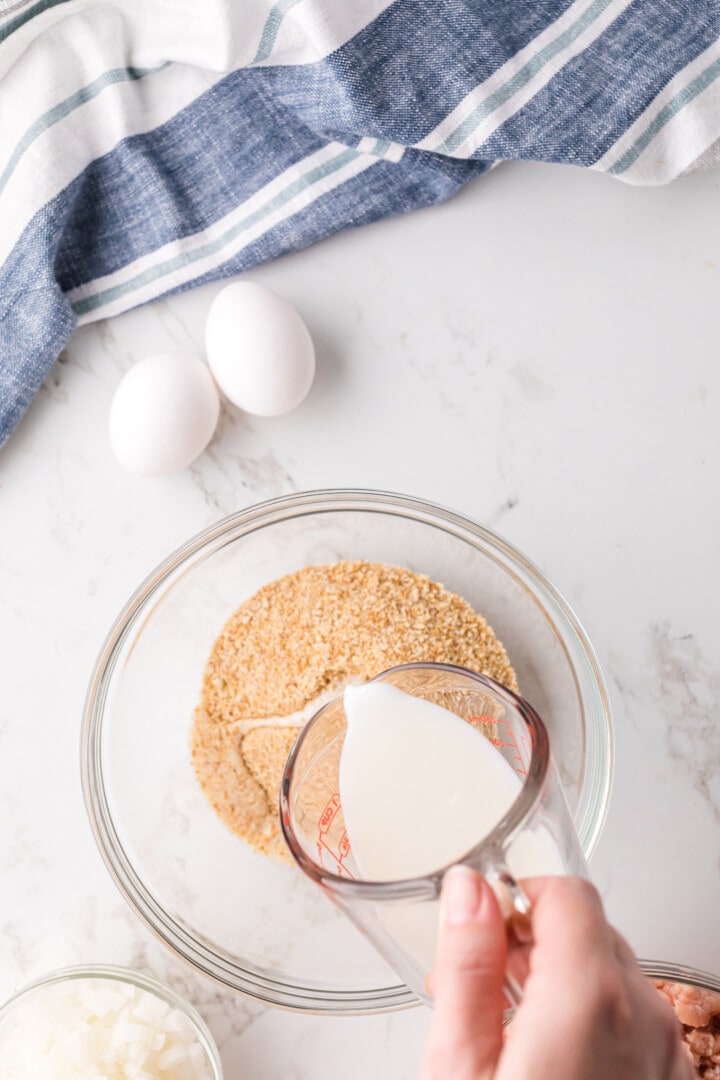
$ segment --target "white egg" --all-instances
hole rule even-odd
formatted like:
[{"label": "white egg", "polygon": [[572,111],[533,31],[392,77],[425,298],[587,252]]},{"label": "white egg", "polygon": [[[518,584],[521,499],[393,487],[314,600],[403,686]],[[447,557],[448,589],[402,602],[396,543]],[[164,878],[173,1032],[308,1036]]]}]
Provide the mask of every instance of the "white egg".
[{"label": "white egg", "polygon": [[192,462],[206,447],[215,431],[219,414],[219,395],[211,374],[203,360],[194,354],[176,352],[154,355],[141,360],[130,369],[117,388],[111,405],[109,425],[111,446],[120,463],[132,472],[147,476],[160,476],[181,470]]},{"label": "white egg", "polygon": [[252,414],[265,417],[282,415],[299,405],[309,391],[315,372],[315,354],[312,340],[305,324],[295,309],[285,300],[263,286],[252,282],[236,282],[222,289],[212,303],[206,323],[206,346],[209,366],[220,388],[235,405]]}]

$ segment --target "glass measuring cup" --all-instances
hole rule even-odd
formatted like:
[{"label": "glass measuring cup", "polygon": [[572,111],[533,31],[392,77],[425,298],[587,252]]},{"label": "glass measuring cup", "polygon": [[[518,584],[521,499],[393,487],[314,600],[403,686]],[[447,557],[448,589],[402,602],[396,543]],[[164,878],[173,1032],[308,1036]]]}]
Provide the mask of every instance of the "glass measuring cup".
[{"label": "glass measuring cup", "polygon": [[[347,725],[342,696],[321,708],[305,727],[291,750],[281,783],[280,814],[284,836],[294,860],[350,918],[420,998],[430,1004],[425,981],[434,961],[439,896],[449,864],[421,877],[384,881],[364,880],[355,861],[345,825],[339,789],[339,765]],[[548,735],[542,720],[525,700],[486,677],[448,664],[406,664],[388,670],[372,681],[384,681],[411,695],[442,706],[472,725],[479,738],[487,738],[522,781],[518,796],[493,829],[457,860],[482,872],[498,891],[506,916],[527,915],[530,906],[519,882],[524,877],[564,874],[587,876],[587,867],[551,756]],[[511,1004],[518,1001],[519,989],[509,977],[505,987]]]}]

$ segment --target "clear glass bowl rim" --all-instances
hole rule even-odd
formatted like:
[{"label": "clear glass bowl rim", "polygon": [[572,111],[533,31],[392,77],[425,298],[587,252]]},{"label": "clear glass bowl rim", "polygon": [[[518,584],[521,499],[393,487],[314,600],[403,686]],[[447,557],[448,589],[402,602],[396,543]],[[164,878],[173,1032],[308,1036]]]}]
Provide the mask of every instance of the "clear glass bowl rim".
[{"label": "clear glass bowl rim", "polygon": [[704,971],[691,967],[668,962],[643,959],[639,959],[638,962],[641,969],[646,976],[653,979],[671,982],[682,983],[720,994],[720,977]]},{"label": "clear glass bowl rim", "polygon": [[284,983],[241,966],[184,929],[158,903],[135,872],[116,835],[105,794],[100,753],[105,700],[119,658],[138,621],[158,596],[189,568],[245,534],[293,518],[340,511],[381,513],[431,526],[476,547],[519,580],[559,631],[566,650],[572,646],[571,667],[583,677],[582,694],[598,721],[593,731],[587,730],[587,779],[582,790],[587,799],[584,817],[594,823],[590,833],[580,837],[587,859],[595,848],[607,815],[614,769],[614,742],[609,698],[600,666],[585,632],[570,606],[531,561],[505,539],[464,515],[422,499],[391,492],[350,488],[305,491],[261,502],[227,516],[199,532],[169,555],[138,587],[115,620],[97,658],[86,694],[81,740],[81,775],[84,801],[96,842],[112,878],[131,907],[155,935],[192,967],[230,988],[262,1002],[293,1011],[323,1014],[355,1015],[392,1011],[417,1005],[417,998],[402,984],[377,990],[335,991]]},{"label": "clear glass bowl rim", "polygon": [[34,993],[47,987],[77,980],[94,979],[104,979],[129,983],[158,997],[181,1012],[185,1016],[204,1051],[213,1075],[213,1080],[223,1080],[223,1068],[218,1048],[207,1025],[194,1006],[161,981],[152,976],[122,966],[97,964],[71,966],[55,970],[28,983],[0,1005],[0,1024],[7,1018],[15,1007]]}]

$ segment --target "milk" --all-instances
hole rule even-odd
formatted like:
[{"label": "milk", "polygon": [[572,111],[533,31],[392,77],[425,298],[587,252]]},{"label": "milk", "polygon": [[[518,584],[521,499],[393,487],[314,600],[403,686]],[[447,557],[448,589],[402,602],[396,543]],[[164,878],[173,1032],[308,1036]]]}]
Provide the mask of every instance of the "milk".
[{"label": "milk", "polygon": [[[406,694],[388,683],[376,682],[345,689],[344,700],[347,728],[339,768],[339,790],[346,830],[357,869],[364,880],[386,881],[425,876],[460,859],[492,831],[518,797],[523,782],[492,742],[455,714],[435,704]],[[424,971],[433,965],[437,924],[437,902],[377,905],[382,926]],[[554,839],[543,825],[518,834],[507,854],[508,867],[516,877],[563,873],[563,861]]]},{"label": "milk", "polygon": [[423,876],[461,858],[492,830],[517,798],[522,786],[518,776],[491,742],[461,718],[438,705],[407,694],[387,683],[377,682],[345,689],[344,706],[348,726],[341,757],[339,779],[344,819],[355,861],[364,879],[387,880]]}]

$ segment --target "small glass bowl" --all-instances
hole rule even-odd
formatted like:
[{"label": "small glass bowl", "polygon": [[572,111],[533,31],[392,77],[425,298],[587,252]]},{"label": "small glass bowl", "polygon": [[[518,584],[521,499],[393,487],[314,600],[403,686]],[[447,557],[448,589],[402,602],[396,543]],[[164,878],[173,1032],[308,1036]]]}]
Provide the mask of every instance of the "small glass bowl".
[{"label": "small glass bowl", "polygon": [[570,608],[536,568],[506,541],[465,517],[412,497],[371,491],[335,490],[296,494],[254,506],[230,516],[195,537],[167,559],[138,589],[115,623],[97,661],[88,691],[82,741],[82,770],[85,801],[98,845],[114,880],[137,913],[160,938],[197,969],[233,989],[270,1004],[302,1011],[342,1014],[381,1012],[417,1004],[417,1000],[359,933],[295,867],[272,862],[238,840],[214,815],[198,786],[190,761],[189,733],[209,652],[224,623],[241,603],[269,582],[307,566],[343,560],[364,560],[399,565],[424,574],[464,598],[487,619],[507,649],[523,695],[545,721],[558,770],[585,856],[591,855],[602,829],[609,800],[613,762],[610,708],[602,674],[588,640]]},{"label": "small glass bowl", "polygon": [[190,1004],[161,982],[150,976],[118,966],[106,965],[84,965],[64,968],[46,975],[25,986],[0,1007],[0,1042],[2,1038],[2,1025],[8,1021],[32,998],[41,994],[50,987],[79,980],[104,980],[127,983],[150,993],[181,1013],[186,1019],[191,1030],[204,1052],[213,1080],[223,1080],[223,1069],[218,1049],[206,1024],[199,1014]]},{"label": "small glass bowl", "polygon": [[[690,1050],[694,1060],[693,1075],[706,1075],[705,1067],[710,1060],[715,1060],[715,1054],[711,1058],[705,1046],[705,1032],[715,1034],[720,1013],[720,977],[686,966],[657,961],[639,960],[640,967],[646,976],[655,982],[671,983],[682,988],[692,988],[705,992],[702,999],[697,1000],[693,995],[683,1000],[684,994],[676,995],[671,1002],[681,1029],[686,1048]],[[667,998],[673,996],[664,991],[663,996]],[[698,1041],[696,1032],[702,1033]],[[707,1017],[711,1017],[709,1026]],[[697,1024],[698,1020],[705,1022]]]}]

